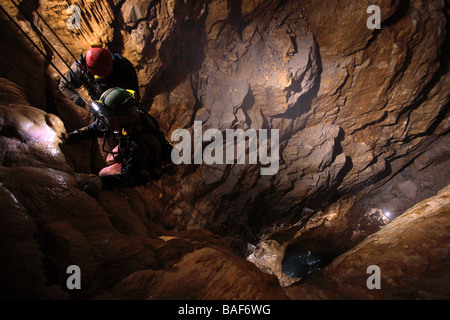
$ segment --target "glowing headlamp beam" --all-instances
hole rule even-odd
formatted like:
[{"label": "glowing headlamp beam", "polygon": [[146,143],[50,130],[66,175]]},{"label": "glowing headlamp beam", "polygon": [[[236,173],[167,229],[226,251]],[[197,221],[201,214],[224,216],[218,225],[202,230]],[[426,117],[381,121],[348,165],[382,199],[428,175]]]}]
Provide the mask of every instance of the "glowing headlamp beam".
[{"label": "glowing headlamp beam", "polygon": [[93,108],[97,113],[100,109],[100,107],[98,103],[94,101],[93,100],[92,105]]}]

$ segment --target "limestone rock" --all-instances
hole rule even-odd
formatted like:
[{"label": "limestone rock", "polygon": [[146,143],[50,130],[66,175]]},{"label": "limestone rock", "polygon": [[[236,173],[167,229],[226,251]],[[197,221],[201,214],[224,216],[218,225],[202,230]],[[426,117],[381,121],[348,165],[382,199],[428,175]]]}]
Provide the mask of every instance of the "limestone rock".
[{"label": "limestone rock", "polygon": [[[368,4],[362,2],[340,1],[334,1],[330,0],[322,3],[321,6],[314,5],[313,2],[306,2],[304,9],[304,14],[308,17],[308,21],[322,48],[329,54],[334,54],[343,56],[348,55],[364,48],[368,41],[371,39],[373,31],[366,27],[367,20],[371,16],[367,12]],[[397,8],[391,1],[379,0],[381,1],[372,1],[369,5],[375,5],[381,8],[381,24],[394,14]]]},{"label": "limestone rock", "polygon": [[[44,64],[44,59],[27,39],[22,35],[12,38],[11,33],[18,35],[20,31],[8,21],[8,18],[2,14],[2,18],[0,22],[0,40],[3,44],[0,48],[0,54],[4,59],[0,73],[0,78],[7,78],[24,90],[25,95],[27,100],[31,101],[35,106],[41,109],[46,109],[47,98],[45,93],[46,81],[44,74],[45,67]],[[2,5],[11,16],[16,10],[12,3],[4,4],[8,1],[2,1]],[[31,30],[30,24],[24,21],[19,25],[27,31]],[[39,46],[40,42],[33,36],[34,42],[35,40]],[[22,68],[26,69],[28,72],[24,73]],[[16,99],[15,103],[20,103]],[[1,100],[0,104],[5,104]],[[18,51],[22,54],[17,54]],[[16,28],[11,30],[10,28]]]},{"label": "limestone rock", "polygon": [[[146,270],[136,272],[125,278],[104,296],[122,299],[126,298],[141,299],[164,299],[177,300],[182,299],[205,300],[230,299],[247,299],[258,300],[262,299],[281,300],[286,299],[286,295],[278,285],[277,281],[263,274],[251,263],[234,259],[230,259],[230,255],[217,248],[204,248],[186,255],[182,260],[166,271],[154,271]],[[232,279],[239,279],[238,283]]]},{"label": "limestone rock", "polygon": [[[68,170],[69,168],[61,151],[59,145],[62,141],[62,137],[65,132],[64,125],[60,119],[54,115],[45,112],[36,108],[30,107],[22,95],[18,97],[16,95],[19,88],[5,79],[2,79],[2,91],[0,94],[0,101],[2,101],[0,108],[0,143],[1,145],[0,160],[3,166],[23,166],[46,167],[54,168],[62,170]],[[17,101],[22,104],[17,104],[12,101]]]},{"label": "limestone rock", "polygon": [[[43,254],[39,251],[38,245],[35,241],[33,234],[35,227],[35,222],[32,217],[28,215],[27,210],[14,196],[14,195],[2,185],[0,186],[1,208],[1,237],[0,241],[3,245],[0,248],[4,261],[0,270],[2,293],[3,298],[17,299],[26,298],[31,299],[37,296],[45,296],[46,292],[45,287],[45,276],[39,271],[43,268],[42,261]],[[4,245],[8,242],[9,246]]]},{"label": "limestone rock", "polygon": [[[2,200],[0,252],[9,261],[0,268],[2,288],[0,295],[4,298],[57,299],[83,298],[88,299],[99,295],[117,284],[119,288],[114,291],[120,297],[130,297],[137,294],[120,287],[119,281],[142,269],[152,274],[156,272],[169,279],[179,270],[174,264],[189,257],[189,251],[210,252],[203,259],[220,269],[223,263],[239,277],[244,277],[252,289],[225,292],[221,289],[214,291],[207,285],[210,281],[223,282],[214,272],[197,285],[205,286],[199,298],[213,297],[217,299],[239,297],[249,299],[261,297],[269,298],[286,298],[283,292],[278,288],[276,279],[263,274],[253,265],[234,255],[225,243],[206,231],[174,234],[154,223],[165,213],[153,204],[161,205],[161,201],[153,202],[152,198],[158,198],[154,191],[144,189],[111,191],[102,191],[95,199],[77,188],[77,179],[84,174],[73,172],[59,148],[60,136],[65,130],[59,118],[29,105],[18,87],[7,81],[2,81],[3,102],[16,101],[22,104],[9,103],[1,107],[0,120],[0,140],[3,145],[0,170],[0,192]],[[82,274],[81,291],[68,291],[65,283],[68,267],[74,265],[80,267]],[[178,290],[179,281],[184,278],[187,284],[192,280],[191,273],[197,273],[201,265],[193,263],[189,274],[179,274],[179,280],[171,290],[165,289],[160,298],[175,296],[185,299],[187,293]],[[154,291],[160,291],[162,283],[156,283],[156,287],[148,287],[145,297],[150,297]],[[252,276],[246,275],[243,269],[251,270]],[[215,252],[220,252],[221,260],[217,260]],[[229,286],[235,284],[231,279]],[[217,246],[214,250],[208,246]]]},{"label": "limestone rock", "polygon": [[[61,135],[91,121],[86,113],[56,92],[58,75],[3,16],[0,22],[3,66],[0,72],[0,192],[4,203],[0,226],[4,234],[0,248],[2,255],[15,260],[0,270],[1,280],[10,291],[1,294],[17,297],[50,298],[138,297],[218,299],[282,298],[275,275],[283,287],[299,281],[282,275],[283,254],[298,247],[322,254],[330,265],[286,290],[293,298],[405,298],[449,297],[438,282],[447,282],[446,233],[447,191],[423,204],[399,215],[446,184],[448,174],[449,86],[447,33],[448,9],[443,0],[372,1],[381,8],[381,30],[367,29],[367,3],[349,0],[305,1],[71,1],[82,9],[80,30],[67,28],[68,6],[57,1],[41,0],[28,7],[24,0],[19,3],[69,64],[89,47],[89,43],[100,41],[108,48],[130,59],[138,71],[143,107],[155,115],[168,137],[176,128],[192,129],[194,120],[201,120],[208,129],[279,129],[279,171],[274,176],[260,176],[261,164],[180,165],[174,177],[165,177],[156,183],[164,193],[151,185],[141,188],[103,192],[95,199],[77,189],[77,178],[102,167],[97,141],[75,146],[59,146]],[[68,69],[11,3],[4,7],[63,73]],[[365,291],[366,266],[379,263],[386,280],[387,291]],[[84,273],[81,293],[66,292],[64,285],[67,265],[79,263]],[[200,226],[180,208],[183,199],[196,208],[194,217],[216,234],[196,230]],[[225,242],[244,257],[251,242],[255,264],[268,276],[231,252]],[[32,10],[40,12],[72,52],[67,52]],[[385,204],[397,208],[399,216],[385,226]],[[23,281],[12,282],[7,276],[28,273]],[[180,287],[179,283],[197,288],[195,293]],[[338,295],[326,283],[337,285]],[[418,209],[427,220],[414,216]],[[237,281],[246,287],[233,288]]]},{"label": "limestone rock", "polygon": [[[324,212],[304,209],[300,220],[287,219],[282,223],[266,231],[247,259],[253,262],[264,272],[276,275],[282,287],[288,287],[306,278],[310,277],[309,273],[319,270],[328,264],[335,258],[356,245],[369,236],[384,227],[390,222],[380,209],[372,209],[365,212],[355,212],[354,207],[355,200],[351,198],[331,204]],[[306,253],[310,256],[304,265],[297,260]],[[289,264],[289,259],[293,260],[289,266],[290,272],[285,271],[285,264]],[[291,276],[297,273],[302,274],[301,276]]]},{"label": "limestone rock", "polygon": [[[338,177],[346,162],[346,158],[344,154],[339,154],[339,146],[336,142],[340,132],[340,128],[336,126],[319,125],[301,131],[296,134],[290,139],[285,148],[282,156],[286,164],[286,174],[280,178],[280,183],[275,182],[280,189],[292,189],[282,197],[281,204],[291,203],[293,204],[301,199],[306,200],[312,197],[314,193],[325,189],[332,188],[337,182]],[[291,183],[286,186],[286,179]]]},{"label": "limestone rock", "polygon": [[[442,284],[449,283],[448,274],[442,271],[448,269],[449,241],[449,198],[450,187],[446,187],[437,195],[420,203],[413,207],[379,231],[373,234],[354,248],[337,258],[323,270],[322,274],[307,281],[301,286],[288,289],[289,297],[313,299],[318,292],[331,300],[337,297],[351,299],[396,299],[400,298],[417,299],[448,299],[450,293],[448,287]],[[380,268],[381,284],[381,289],[369,290],[366,283],[372,273],[367,273],[368,267],[374,264]]]},{"label": "limestone rock", "polygon": [[[127,0],[122,2],[107,3],[103,1],[87,4],[82,16],[83,21],[81,31],[63,29],[64,9],[51,1],[44,1],[40,9],[49,20],[54,21],[57,31],[76,54],[87,48],[87,41],[96,36],[113,49],[118,49],[136,65],[141,85],[144,106],[153,112],[168,135],[175,129],[191,127],[194,120],[201,120],[206,127],[224,130],[231,128],[274,128],[280,130],[281,148],[295,144],[297,132],[323,125],[340,127],[339,143],[331,154],[334,166],[312,166],[301,182],[291,171],[304,172],[299,161],[280,166],[279,175],[273,179],[255,178],[253,173],[245,176],[250,179],[238,181],[256,199],[273,189],[279,190],[274,196],[277,211],[288,213],[297,205],[309,199],[336,196],[361,188],[389,175],[393,175],[420,154],[435,138],[428,135],[433,132],[438,135],[447,133],[448,74],[440,54],[445,35],[444,2],[437,0],[425,7],[421,1],[402,3],[379,1],[370,4],[381,7],[381,30],[371,30],[365,25],[369,16],[366,4],[347,1],[330,1],[324,6],[318,6],[313,1],[265,2],[256,1],[235,5],[222,1],[186,3],[181,1],[160,2]],[[227,181],[225,171],[208,168],[189,171],[195,176],[190,180],[200,181],[205,172],[217,172],[207,181]],[[211,189],[220,185],[211,183],[209,191],[226,200],[230,192],[229,188]],[[244,201],[247,205],[239,210],[252,211],[253,201]],[[203,206],[210,206],[201,197],[192,200]],[[328,171],[321,177],[314,172],[315,168]],[[244,168],[228,169],[238,172]],[[234,184],[232,179],[225,186]]]}]

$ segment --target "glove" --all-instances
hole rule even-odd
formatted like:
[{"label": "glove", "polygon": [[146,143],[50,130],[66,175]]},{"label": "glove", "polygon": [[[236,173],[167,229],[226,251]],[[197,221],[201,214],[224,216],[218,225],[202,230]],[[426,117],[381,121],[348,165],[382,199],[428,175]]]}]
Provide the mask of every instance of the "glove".
[{"label": "glove", "polygon": [[65,136],[63,140],[63,144],[66,145],[74,143],[78,143],[76,142],[80,141],[80,136],[78,132],[76,131],[74,131]]},{"label": "glove", "polygon": [[95,175],[91,174],[87,176],[84,176],[78,180],[78,187],[83,191],[93,196],[97,195],[101,191],[103,183],[102,182],[101,178]]}]

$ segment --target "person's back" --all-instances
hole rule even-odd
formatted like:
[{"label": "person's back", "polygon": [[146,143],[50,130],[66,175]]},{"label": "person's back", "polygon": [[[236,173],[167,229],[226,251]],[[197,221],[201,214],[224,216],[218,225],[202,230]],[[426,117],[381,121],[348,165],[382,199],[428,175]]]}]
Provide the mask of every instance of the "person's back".
[{"label": "person's back", "polygon": [[129,60],[117,53],[113,54],[113,68],[111,74],[107,77],[103,79],[99,79],[99,83],[105,87],[103,92],[110,88],[117,87],[128,89],[135,91],[135,100],[138,104],[140,100],[138,80],[133,64]]}]

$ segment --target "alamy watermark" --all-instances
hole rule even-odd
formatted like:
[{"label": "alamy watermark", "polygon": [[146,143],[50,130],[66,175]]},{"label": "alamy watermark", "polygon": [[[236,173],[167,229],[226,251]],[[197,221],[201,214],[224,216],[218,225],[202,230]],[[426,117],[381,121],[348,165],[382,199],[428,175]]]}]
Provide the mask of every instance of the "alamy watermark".
[{"label": "alamy watermark", "polygon": [[[366,24],[368,29],[381,29],[381,10],[379,6],[375,5],[371,5],[367,8],[366,13],[371,15],[367,20]],[[81,29],[81,11],[78,5],[70,5],[66,10],[67,14],[70,14],[70,16],[67,20],[67,29]]]},{"label": "alamy watermark", "polygon": [[381,289],[381,270],[379,266],[375,265],[371,265],[367,268],[366,273],[372,275],[367,278],[366,284],[367,288],[371,290],[376,289]]},{"label": "alamy watermark", "polygon": [[[171,156],[173,164],[191,164],[193,158],[194,165],[204,163],[208,165],[219,164],[257,164],[258,162],[263,165],[260,169],[261,175],[275,175],[279,169],[279,129],[270,129],[270,140],[268,136],[268,130],[264,129],[257,130],[253,129],[249,129],[245,131],[241,129],[229,129],[225,130],[225,142],[223,137],[223,133],[217,129],[208,129],[203,134],[202,121],[194,121],[193,136],[193,157],[192,156],[192,143],[191,132],[186,129],[178,129],[172,132],[171,141],[180,141],[174,147]],[[246,140],[248,140],[248,163],[246,160]],[[206,146],[203,150],[203,142],[211,142]]]},{"label": "alamy watermark", "polygon": [[367,28],[372,29],[381,29],[381,10],[379,6],[375,5],[371,5],[367,8],[366,13],[369,14],[373,14],[367,19],[366,24]]},{"label": "alamy watermark", "polygon": [[81,11],[78,5],[70,5],[66,10],[67,14],[68,14],[72,15],[67,19],[66,23],[68,29],[81,29]]},{"label": "alamy watermark", "polygon": [[70,290],[77,289],[81,289],[81,270],[79,266],[75,265],[71,265],[67,267],[66,273],[71,274],[67,279],[66,282],[66,287]]}]

